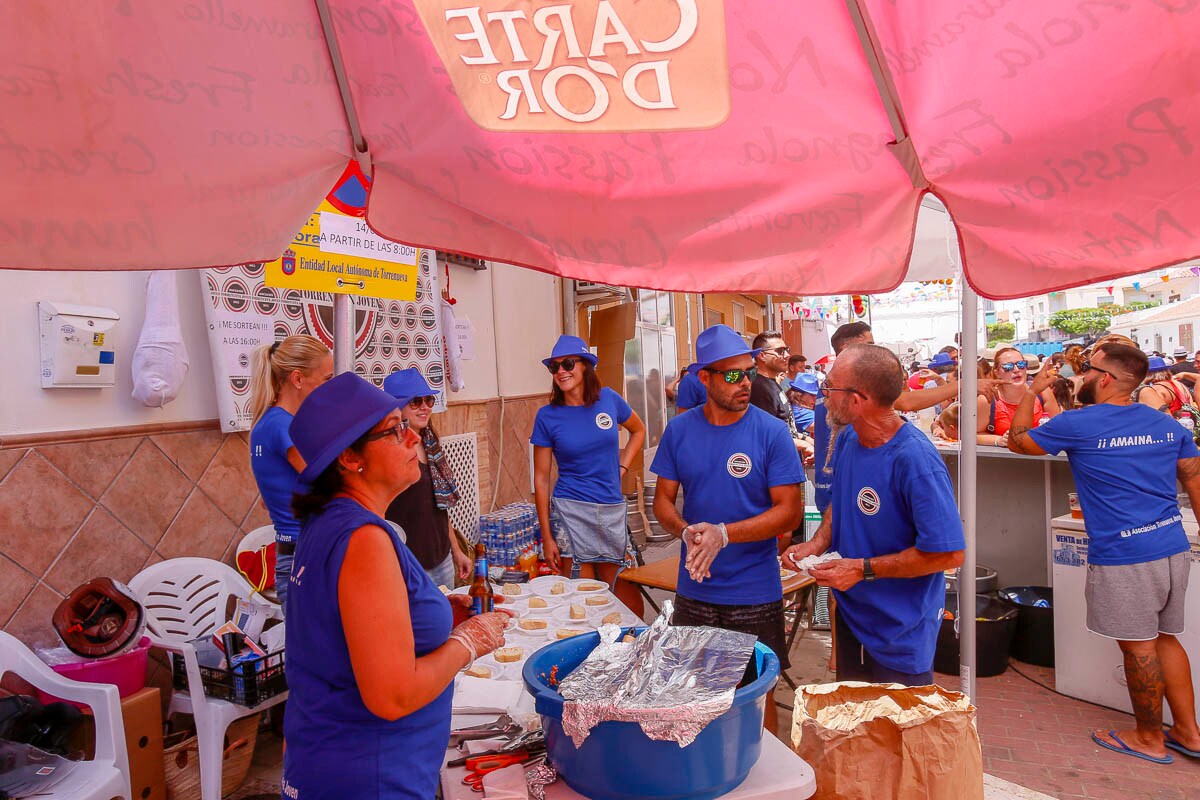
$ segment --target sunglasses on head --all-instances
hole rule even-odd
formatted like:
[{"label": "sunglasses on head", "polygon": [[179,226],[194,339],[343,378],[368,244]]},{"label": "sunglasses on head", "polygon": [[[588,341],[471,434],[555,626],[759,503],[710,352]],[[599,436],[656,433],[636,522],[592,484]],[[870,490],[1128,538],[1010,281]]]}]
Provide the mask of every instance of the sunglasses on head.
[{"label": "sunglasses on head", "polygon": [[429,395],[427,396],[419,396],[411,399],[408,404],[412,409],[418,409],[425,405],[431,408],[435,405],[436,399],[435,395]]},{"label": "sunglasses on head", "polygon": [[574,357],[568,357],[558,361],[551,361],[547,362],[546,367],[551,374],[556,374],[561,368],[571,372],[582,359]]},{"label": "sunglasses on head", "polygon": [[1028,365],[1027,360],[1022,360],[1014,362],[999,365],[999,369],[1005,372],[1011,372],[1015,369],[1026,369]]},{"label": "sunglasses on head", "polygon": [[705,367],[704,370],[711,373],[721,375],[726,383],[731,384],[739,384],[743,379],[747,379],[753,382],[757,376],[758,372],[756,368],[721,370]]},{"label": "sunglasses on head", "polygon": [[402,420],[395,425],[380,431],[369,434],[365,437],[366,441],[374,441],[391,436],[395,437],[397,443],[403,443],[407,432],[409,429],[409,422]]}]

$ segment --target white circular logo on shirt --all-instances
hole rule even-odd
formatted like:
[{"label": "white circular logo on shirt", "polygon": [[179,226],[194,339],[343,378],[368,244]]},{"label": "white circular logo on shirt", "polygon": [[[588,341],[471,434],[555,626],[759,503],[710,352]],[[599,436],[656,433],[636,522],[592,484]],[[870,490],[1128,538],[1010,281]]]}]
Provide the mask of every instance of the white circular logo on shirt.
[{"label": "white circular logo on shirt", "polygon": [[875,515],[880,510],[880,500],[876,491],[870,487],[863,487],[858,494],[857,499],[858,508],[865,514],[869,516]]},{"label": "white circular logo on shirt", "polygon": [[731,455],[727,461],[726,467],[728,472],[731,476],[739,479],[745,477],[751,472],[752,466],[752,461],[748,455],[739,452]]},{"label": "white circular logo on shirt", "polygon": [[602,412],[596,415],[595,421],[598,428],[602,430],[610,430],[613,424],[613,421],[610,415],[604,412]]}]

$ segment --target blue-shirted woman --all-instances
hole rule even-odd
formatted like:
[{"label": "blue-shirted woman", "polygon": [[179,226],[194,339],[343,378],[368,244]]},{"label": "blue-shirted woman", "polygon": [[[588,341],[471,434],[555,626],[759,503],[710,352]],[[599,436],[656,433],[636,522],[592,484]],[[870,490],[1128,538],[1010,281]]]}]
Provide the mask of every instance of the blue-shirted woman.
[{"label": "blue-shirted woman", "polygon": [[[550,403],[538,410],[530,441],[534,446],[535,502],[539,519],[545,560],[564,575],[598,578],[613,586],[628,549],[626,510],[620,482],[641,449],[645,436],[645,425],[620,394],[602,386],[594,368],[598,360],[579,337],[561,335],[544,364],[553,377]],[[550,470],[552,456],[558,465],[558,478],[551,493]],[[621,449],[619,427],[630,433],[625,447]]]},{"label": "blue-shirted woman", "polygon": [[312,393],[301,406],[290,427],[291,437],[306,463],[293,504],[303,530],[296,551],[286,621],[289,691],[282,797],[306,800],[427,800],[434,797],[450,731],[452,688],[454,676],[474,659],[502,645],[506,614],[488,613],[466,619],[467,596],[444,597],[382,516],[393,498],[420,478],[416,436],[403,421],[399,406],[411,398],[394,398],[352,373],[342,373]]},{"label": "blue-shirted woman", "polygon": [[255,350],[252,361],[251,406],[253,425],[250,438],[251,468],[275,530],[276,550],[275,589],[281,607],[285,602],[295,546],[300,528],[290,509],[298,473],[306,466],[290,439],[288,428],[302,401],[315,389],[333,376],[333,360],[329,349],[315,337],[296,335]]}]

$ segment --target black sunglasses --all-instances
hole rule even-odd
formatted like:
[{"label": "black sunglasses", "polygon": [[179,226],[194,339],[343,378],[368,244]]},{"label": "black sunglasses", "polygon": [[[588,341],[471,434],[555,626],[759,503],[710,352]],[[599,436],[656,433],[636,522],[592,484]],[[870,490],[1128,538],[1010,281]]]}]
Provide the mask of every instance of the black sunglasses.
[{"label": "black sunglasses", "polygon": [[558,361],[550,361],[546,363],[546,367],[552,375],[557,373],[561,368],[571,372],[582,359],[574,357],[568,357]]},{"label": "black sunglasses", "polygon": [[1081,375],[1093,370],[1109,376],[1115,380],[1119,380],[1118,376],[1111,372],[1094,365],[1088,359],[1084,359],[1081,363]]},{"label": "black sunglasses", "polygon": [[395,425],[374,433],[368,434],[365,438],[366,441],[374,441],[385,438],[389,436],[394,436],[397,443],[403,443],[406,434],[409,428],[409,422],[402,420]]},{"label": "black sunglasses", "polygon": [[704,370],[711,373],[721,375],[726,383],[731,384],[739,384],[743,379],[747,379],[753,382],[758,374],[757,368],[721,370],[705,367]]},{"label": "black sunglasses", "polygon": [[773,353],[780,356],[790,353],[790,346],[781,346],[774,348],[764,348],[762,352],[768,352]]},{"label": "black sunglasses", "polygon": [[1026,369],[1028,365],[1027,360],[1022,360],[1014,362],[999,365],[999,369],[1005,372],[1011,372],[1015,369]]},{"label": "black sunglasses", "polygon": [[830,392],[844,392],[856,394],[866,400],[866,395],[854,388],[848,388],[834,387],[826,385],[821,385],[820,390],[821,394],[826,398],[830,397]]},{"label": "black sunglasses", "polygon": [[425,405],[429,406],[431,408],[436,404],[436,398],[433,394],[428,396],[419,396],[411,399],[408,404],[412,409],[418,409]]}]

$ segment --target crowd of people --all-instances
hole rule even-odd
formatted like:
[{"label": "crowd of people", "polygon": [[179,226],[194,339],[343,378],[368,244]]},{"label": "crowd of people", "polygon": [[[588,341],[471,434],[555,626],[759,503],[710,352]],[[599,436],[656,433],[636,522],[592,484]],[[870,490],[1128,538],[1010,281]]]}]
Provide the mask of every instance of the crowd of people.
[{"label": "crowd of people", "polygon": [[[715,626],[754,634],[788,667],[779,563],[819,557],[808,573],[832,594],[836,678],[919,685],[933,682],[932,662],[944,604],[943,571],[962,565],[965,541],[949,473],[931,438],[905,416],[936,410],[935,437],[959,438],[961,352],[952,346],[908,371],[893,352],[875,345],[868,324],[842,325],[832,337],[833,356],[814,370],[772,330],[747,341],[725,325],[709,326],[696,339],[695,359],[668,389],[681,411],[668,422],[649,470],[658,477],[653,511],[661,527],[682,541],[673,624]],[[251,465],[277,533],[276,587],[286,614],[290,700],[285,723],[284,796],[432,797],[448,736],[453,678],[474,659],[502,646],[508,616],[502,609],[469,617],[466,597],[438,591],[468,577],[473,564],[447,517],[460,492],[431,420],[438,393],[417,369],[397,370],[380,389],[350,372],[334,377],[331,355],[317,339],[295,335],[255,353]],[[1190,428],[1200,363],[1146,355],[1120,336],[1039,360],[1009,346],[965,362],[979,371],[978,441],[1029,455],[1067,453],[1091,537],[1088,628],[1119,641],[1138,724],[1130,731],[1097,731],[1092,738],[1104,747],[1163,763],[1169,748],[1200,755],[1188,658],[1179,643],[1188,570],[1175,481],[1200,505],[1200,457]],[[533,425],[535,499],[545,560],[558,574],[596,578],[622,593],[618,573],[631,562],[622,479],[642,450],[646,426],[620,394],[600,384],[596,357],[580,338],[562,335],[542,362],[550,373],[550,398]],[[803,532],[805,465],[812,465],[821,523],[811,538]],[[1164,697],[1175,715],[1172,729],[1161,727]],[[768,697],[765,725],[775,730],[775,703]]]}]

